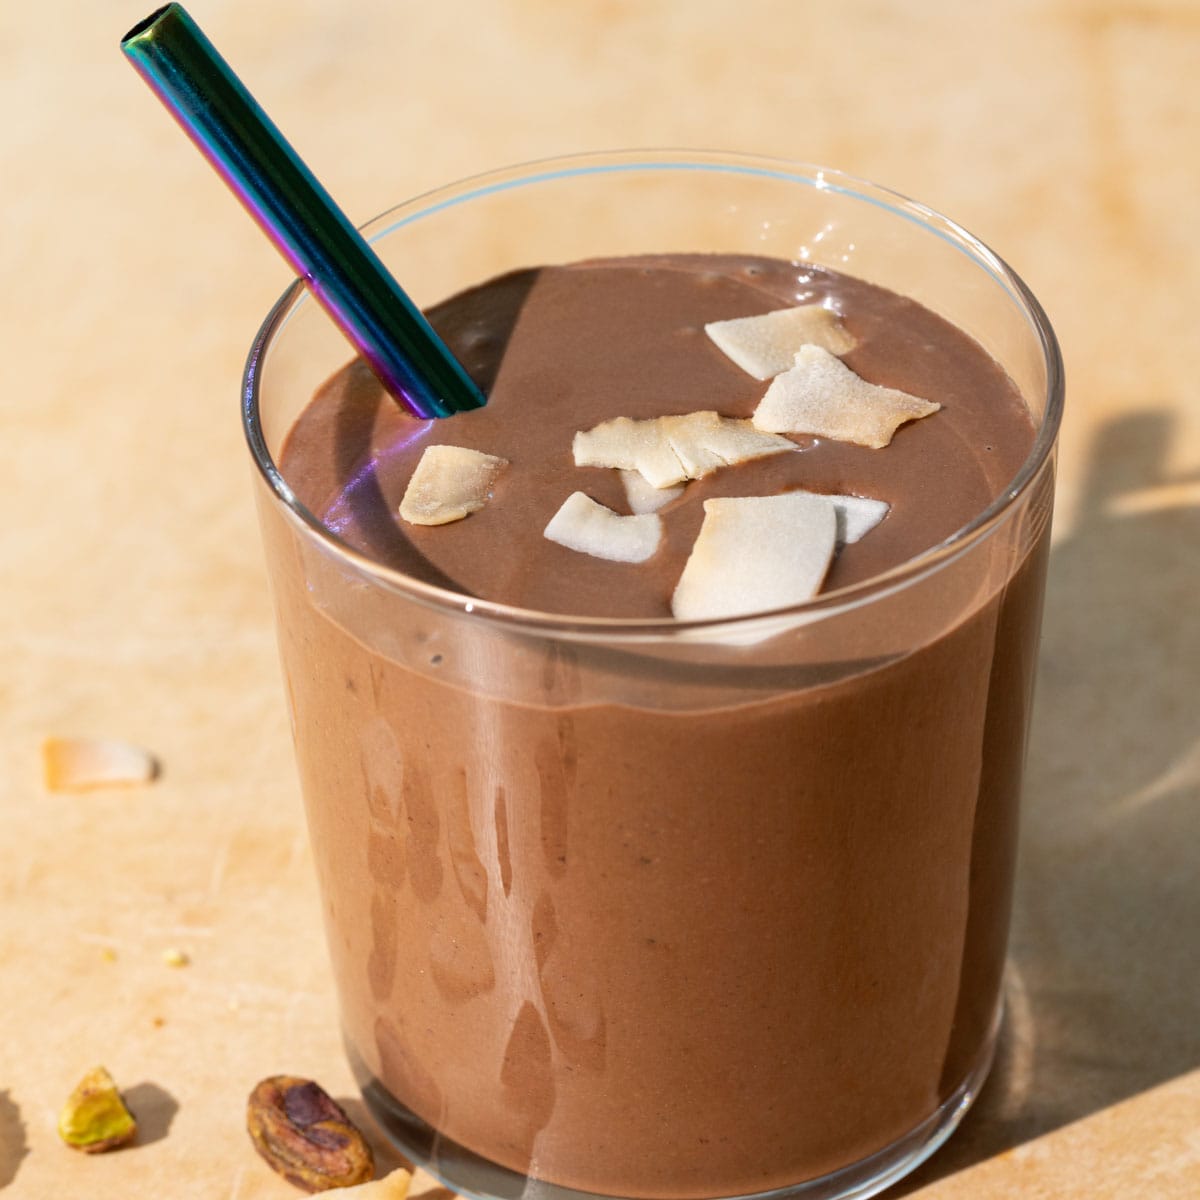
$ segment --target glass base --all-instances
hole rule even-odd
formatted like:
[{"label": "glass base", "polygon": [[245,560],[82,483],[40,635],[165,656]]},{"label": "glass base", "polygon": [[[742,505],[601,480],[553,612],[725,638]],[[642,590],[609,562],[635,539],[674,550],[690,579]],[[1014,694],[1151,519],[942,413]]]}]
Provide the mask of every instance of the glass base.
[{"label": "glass base", "polygon": [[[366,1103],[377,1123],[403,1155],[426,1170],[451,1190],[473,1200],[614,1200],[611,1196],[577,1190],[522,1175],[483,1158],[445,1137],[397,1101],[370,1071],[347,1042],[347,1055]],[[990,1033],[966,1078],[936,1111],[906,1135],[867,1158],[820,1177],[773,1190],[722,1198],[717,1200],[868,1200],[900,1180],[931,1156],[956,1129],[982,1088],[995,1054],[1001,1015],[998,1007]]]}]

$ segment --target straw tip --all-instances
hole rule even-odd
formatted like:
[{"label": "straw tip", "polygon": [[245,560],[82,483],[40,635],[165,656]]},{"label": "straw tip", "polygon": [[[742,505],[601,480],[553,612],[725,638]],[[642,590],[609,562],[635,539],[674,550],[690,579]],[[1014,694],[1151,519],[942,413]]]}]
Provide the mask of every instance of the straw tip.
[{"label": "straw tip", "polygon": [[160,7],[132,27],[121,39],[121,46],[124,47],[141,35],[148,31],[165,15],[172,10],[181,10],[181,6],[176,3],[169,3]]}]

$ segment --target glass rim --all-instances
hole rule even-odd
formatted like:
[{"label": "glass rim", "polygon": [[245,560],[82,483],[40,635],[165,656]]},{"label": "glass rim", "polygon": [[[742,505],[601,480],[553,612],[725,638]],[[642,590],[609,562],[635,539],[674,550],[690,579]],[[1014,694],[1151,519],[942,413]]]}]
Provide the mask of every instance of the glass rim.
[{"label": "glass rim", "polygon": [[939,212],[898,192],[835,169],[773,157],[701,150],[646,149],[592,152],[545,158],[479,173],[416,195],[384,211],[360,227],[370,242],[441,210],[503,191],[576,176],[657,171],[707,171],[765,177],[838,193],[889,211],[954,245],[1001,286],[1025,315],[1036,336],[1046,368],[1045,410],[1032,447],[1014,478],[976,517],[935,545],[887,571],[784,608],[739,616],[683,621],[672,618],[612,618],[553,613],[495,602],[427,583],[375,560],[340,538],[296,497],[270,452],[262,426],[259,401],[264,358],[291,314],[308,296],[303,278],[294,280],[271,308],[253,340],[244,368],[242,388],[242,425],[257,471],[288,516],[332,554],[389,589],[437,608],[512,627],[609,640],[649,637],[659,639],[743,631],[758,624],[826,618],[913,585],[946,566],[987,537],[1005,521],[1051,459],[1061,422],[1064,399],[1064,369],[1058,342],[1044,309],[1022,279],[985,243]]}]

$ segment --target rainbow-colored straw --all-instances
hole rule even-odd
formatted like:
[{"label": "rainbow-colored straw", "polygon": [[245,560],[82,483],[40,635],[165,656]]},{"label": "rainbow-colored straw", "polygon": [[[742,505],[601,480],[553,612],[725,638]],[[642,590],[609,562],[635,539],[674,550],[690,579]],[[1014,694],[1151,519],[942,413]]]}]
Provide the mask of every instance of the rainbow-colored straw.
[{"label": "rainbow-colored straw", "polygon": [[329,196],[182,6],[171,2],[142,21],[121,40],[122,50],[299,275],[395,398],[420,418],[442,417],[485,405],[485,397],[356,229]]}]

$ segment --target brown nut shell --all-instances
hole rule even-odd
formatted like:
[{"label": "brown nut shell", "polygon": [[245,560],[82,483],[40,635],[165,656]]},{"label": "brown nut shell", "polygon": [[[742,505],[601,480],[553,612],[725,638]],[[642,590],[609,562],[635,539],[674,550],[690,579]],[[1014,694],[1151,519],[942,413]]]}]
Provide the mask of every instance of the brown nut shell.
[{"label": "brown nut shell", "polygon": [[247,1106],[247,1130],[257,1151],[272,1169],[298,1187],[310,1193],[353,1186],[372,1180],[375,1170],[372,1149],[344,1111],[316,1082],[297,1077],[280,1075],[261,1080],[251,1092]]}]

